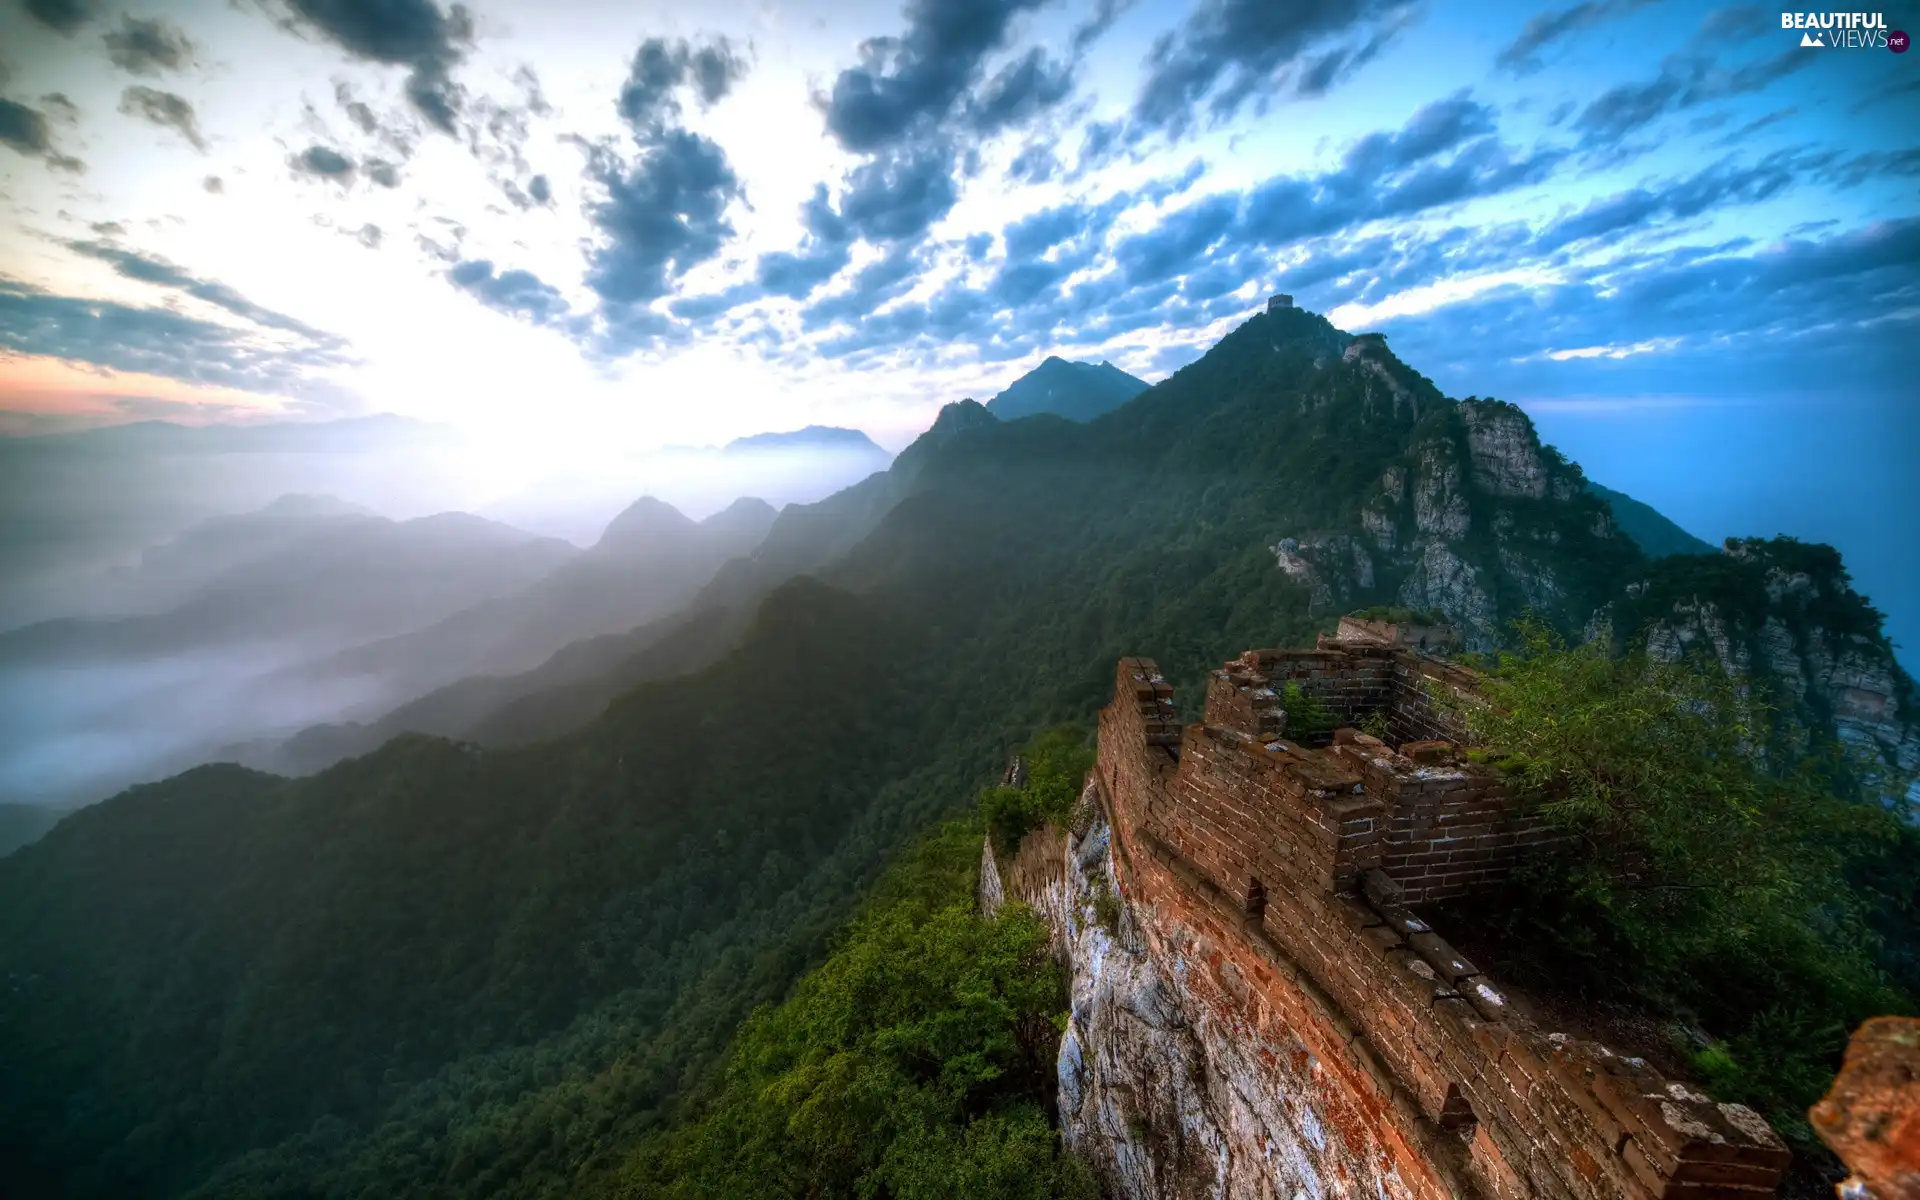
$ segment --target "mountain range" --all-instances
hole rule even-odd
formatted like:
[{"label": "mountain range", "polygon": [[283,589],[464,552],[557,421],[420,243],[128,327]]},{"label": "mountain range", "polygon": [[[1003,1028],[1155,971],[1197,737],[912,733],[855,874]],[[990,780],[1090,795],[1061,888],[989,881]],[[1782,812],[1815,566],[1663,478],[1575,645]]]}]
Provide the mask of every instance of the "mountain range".
[{"label": "mountain range", "polygon": [[[1006,421],[973,401],[954,404],[885,470],[816,504],[790,506],[678,610],[640,628],[559,651],[525,697],[620,681],[567,711],[580,723],[482,743],[405,734],[303,779],[208,765],[79,811],[0,865],[0,1147],[25,1195],[243,1197],[390,1194],[516,1196],[617,1195],[622,1166],[699,1093],[739,1023],[818,960],[890,856],[941,817],[959,810],[1033,728],[1086,719],[1105,701],[1118,657],[1151,655],[1186,697],[1221,656],[1251,646],[1309,644],[1346,610],[1380,604],[1438,610],[1483,651],[1501,647],[1510,621],[1532,613],[1574,637],[1604,615],[1629,636],[1710,644],[1734,617],[1764,650],[1775,611],[1800,651],[1841,640],[1875,680],[1793,659],[1810,712],[1874,711],[1863,736],[1914,728],[1913,689],[1836,559],[1800,556],[1790,543],[1738,543],[1739,553],[1654,555],[1624,532],[1631,521],[1503,402],[1449,398],[1377,339],[1356,340],[1313,313],[1291,309],[1255,315],[1190,365],[1091,421],[1045,412]],[[676,525],[649,508],[634,519],[636,537]],[[1752,652],[1743,662],[1757,673],[1786,670],[1787,658]],[[1848,692],[1883,677],[1890,694],[1876,707]]]}]

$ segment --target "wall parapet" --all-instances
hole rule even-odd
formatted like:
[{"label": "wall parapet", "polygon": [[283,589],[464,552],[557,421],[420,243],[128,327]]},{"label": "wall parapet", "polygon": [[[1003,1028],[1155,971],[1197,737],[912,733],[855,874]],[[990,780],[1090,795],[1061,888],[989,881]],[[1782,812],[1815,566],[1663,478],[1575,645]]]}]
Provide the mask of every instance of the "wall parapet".
[{"label": "wall parapet", "polygon": [[[1302,1039],[1343,1064],[1343,1078],[1400,1131],[1404,1173],[1433,1195],[1460,1194],[1459,1179],[1487,1197],[1646,1197],[1694,1200],[1754,1200],[1774,1194],[1790,1156],[1762,1118],[1741,1106],[1717,1103],[1632,1056],[1539,1027],[1515,1010],[1505,991],[1416,914],[1419,905],[1488,883],[1550,832],[1523,814],[1500,778],[1465,760],[1428,713],[1401,726],[1420,735],[1393,742],[1391,711],[1416,686],[1472,687],[1472,674],[1398,646],[1324,643],[1310,651],[1253,651],[1213,673],[1203,722],[1179,728],[1172,689],[1150,659],[1121,660],[1114,699],[1102,713],[1096,775],[1110,828],[1120,889],[1150,923],[1199,925],[1239,980],[1222,1001],[1305,1015]],[[1319,748],[1290,740],[1272,702],[1275,681],[1291,679],[1345,716],[1382,714],[1391,730],[1386,740],[1343,727]]]}]

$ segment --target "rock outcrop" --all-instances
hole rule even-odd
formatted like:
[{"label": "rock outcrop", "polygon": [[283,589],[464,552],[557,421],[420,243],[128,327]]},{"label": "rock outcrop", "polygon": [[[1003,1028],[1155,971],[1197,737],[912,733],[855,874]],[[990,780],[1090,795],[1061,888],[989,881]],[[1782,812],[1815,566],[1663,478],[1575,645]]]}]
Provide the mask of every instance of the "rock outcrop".
[{"label": "rock outcrop", "polygon": [[1843,1066],[1825,1098],[1808,1114],[1815,1131],[1841,1159],[1852,1175],[1837,1191],[1844,1200],[1920,1200],[1920,1019],[1885,1016],[1866,1023],[1852,1035]]},{"label": "rock outcrop", "polygon": [[1643,638],[1650,655],[1673,662],[1691,652],[1709,654],[1729,674],[1746,676],[1768,688],[1772,702],[1794,714],[1806,728],[1830,732],[1882,765],[1887,793],[1920,803],[1920,708],[1913,681],[1898,664],[1881,629],[1881,618],[1854,590],[1837,554],[1829,547],[1783,539],[1730,540],[1721,555],[1673,555],[1649,564],[1646,578],[1627,587],[1624,597],[1595,615],[1627,639]]}]

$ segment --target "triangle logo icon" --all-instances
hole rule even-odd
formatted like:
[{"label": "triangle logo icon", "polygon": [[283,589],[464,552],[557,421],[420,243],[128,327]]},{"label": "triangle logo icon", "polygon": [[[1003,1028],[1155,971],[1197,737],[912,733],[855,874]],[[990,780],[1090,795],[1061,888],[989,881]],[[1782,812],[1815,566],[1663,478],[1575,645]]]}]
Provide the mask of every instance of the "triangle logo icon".
[{"label": "triangle logo icon", "polygon": [[1800,44],[1801,47],[1809,47],[1824,48],[1824,44],[1820,37],[1810,32],[1803,33],[1803,38]]}]

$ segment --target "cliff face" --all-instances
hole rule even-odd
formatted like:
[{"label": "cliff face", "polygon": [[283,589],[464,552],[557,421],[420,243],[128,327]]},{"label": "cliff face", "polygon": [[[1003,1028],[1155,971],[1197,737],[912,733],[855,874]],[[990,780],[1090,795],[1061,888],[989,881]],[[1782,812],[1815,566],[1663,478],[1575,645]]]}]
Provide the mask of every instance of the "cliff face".
[{"label": "cliff face", "polygon": [[1625,596],[1598,614],[1628,638],[1643,638],[1651,655],[1671,662],[1694,650],[1712,655],[1727,672],[1748,676],[1768,688],[1772,701],[1812,728],[1826,730],[1881,763],[1891,795],[1902,791],[1920,803],[1920,713],[1913,682],[1896,661],[1881,628],[1881,618],[1853,588],[1836,551],[1783,538],[1730,540],[1721,555],[1675,555],[1650,564],[1643,578],[1628,586]]},{"label": "cliff face", "polygon": [[1119,893],[1107,820],[1097,815],[1065,842],[1048,878],[1031,876],[1025,894],[1046,916],[1072,969],[1072,1008],[1058,1059],[1062,1134],[1068,1146],[1097,1169],[1110,1195],[1148,1200],[1228,1196],[1277,1200],[1334,1194],[1400,1197],[1416,1194],[1386,1155],[1368,1116],[1324,1086],[1325,1069],[1304,1043],[1277,1022],[1263,1029],[1231,1015],[1247,991],[1238,971],[1179,930],[1160,927],[1113,900]]},{"label": "cliff face", "polygon": [[1397,424],[1400,445],[1359,499],[1357,529],[1284,538],[1271,547],[1281,570],[1310,589],[1317,607],[1382,602],[1442,613],[1462,628],[1469,649],[1491,649],[1504,641],[1508,623],[1530,610],[1574,626],[1609,596],[1638,557],[1637,549],[1617,532],[1604,502],[1593,496],[1578,468],[1541,443],[1528,417],[1515,406],[1488,400],[1448,401],[1377,341],[1355,340],[1332,369],[1354,373],[1360,380],[1358,411]]}]

